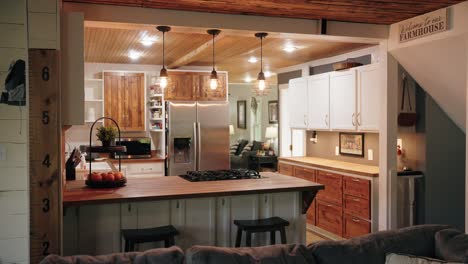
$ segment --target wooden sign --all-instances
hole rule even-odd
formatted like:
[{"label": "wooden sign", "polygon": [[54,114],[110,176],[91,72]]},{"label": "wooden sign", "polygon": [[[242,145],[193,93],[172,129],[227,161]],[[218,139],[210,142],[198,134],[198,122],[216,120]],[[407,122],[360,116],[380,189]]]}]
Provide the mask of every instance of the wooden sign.
[{"label": "wooden sign", "polygon": [[442,32],[448,30],[447,19],[447,9],[442,9],[429,13],[404,21],[399,24],[399,42],[401,43],[424,37],[437,33]]},{"label": "wooden sign", "polygon": [[46,256],[50,254],[60,254],[61,248],[61,204],[60,141],[59,119],[60,121],[59,104],[60,100],[58,52],[54,50],[29,49],[29,157],[30,211],[30,263],[38,263]]}]

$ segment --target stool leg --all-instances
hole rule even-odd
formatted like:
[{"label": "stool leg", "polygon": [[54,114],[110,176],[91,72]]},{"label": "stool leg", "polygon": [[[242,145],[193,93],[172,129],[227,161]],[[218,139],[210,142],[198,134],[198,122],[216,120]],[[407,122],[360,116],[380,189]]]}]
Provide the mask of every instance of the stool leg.
[{"label": "stool leg", "polygon": [[275,231],[270,231],[270,245],[272,245],[276,244],[276,240],[275,235],[276,231],[274,230]]},{"label": "stool leg", "polygon": [[131,241],[131,239],[128,243],[128,251],[126,252],[131,252],[135,251],[135,245],[134,241]]},{"label": "stool leg", "polygon": [[125,240],[125,243],[124,252],[129,252],[130,250],[130,242],[127,240]]},{"label": "stool leg", "polygon": [[251,247],[251,233],[250,231],[246,231],[246,247]]},{"label": "stool leg", "polygon": [[242,235],[242,231],[238,226],[237,231],[236,239],[235,246],[236,247],[240,247],[241,243]]},{"label": "stool leg", "polygon": [[170,241],[170,246],[175,246],[175,239],[173,235],[171,238],[170,236],[169,243]]},{"label": "stool leg", "polygon": [[280,231],[281,239],[281,243],[283,244],[287,244],[286,238],[285,227],[281,227]]},{"label": "stool leg", "polygon": [[170,243],[171,245],[170,240],[169,238],[167,239],[165,239],[164,242],[165,248],[166,248],[170,247]]}]

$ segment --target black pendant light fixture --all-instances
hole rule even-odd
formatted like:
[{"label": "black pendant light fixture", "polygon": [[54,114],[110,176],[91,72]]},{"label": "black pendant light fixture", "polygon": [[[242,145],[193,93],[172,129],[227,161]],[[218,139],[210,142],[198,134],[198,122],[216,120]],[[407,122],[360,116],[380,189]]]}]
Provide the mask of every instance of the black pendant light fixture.
[{"label": "black pendant light fixture", "polygon": [[156,27],[158,31],[162,32],[163,36],[163,55],[162,68],[160,72],[159,78],[160,82],[160,87],[163,89],[167,87],[168,83],[168,75],[167,70],[165,67],[165,33],[170,31],[172,29],[168,26],[159,26],[157,27]]},{"label": "black pendant light fixture", "polygon": [[256,37],[260,39],[261,48],[260,61],[260,72],[258,73],[256,86],[258,90],[257,89],[257,93],[262,94],[264,94],[267,87],[267,85],[264,72],[263,71],[263,39],[269,34],[264,32],[258,32],[260,33],[256,33],[255,36]]},{"label": "black pendant light fixture", "polygon": [[215,37],[220,34],[221,30],[215,29],[210,29],[206,32],[212,36],[212,60],[213,60],[212,64],[213,68],[210,77],[210,88],[213,90],[217,89],[218,85],[218,77],[217,73],[215,69]]}]

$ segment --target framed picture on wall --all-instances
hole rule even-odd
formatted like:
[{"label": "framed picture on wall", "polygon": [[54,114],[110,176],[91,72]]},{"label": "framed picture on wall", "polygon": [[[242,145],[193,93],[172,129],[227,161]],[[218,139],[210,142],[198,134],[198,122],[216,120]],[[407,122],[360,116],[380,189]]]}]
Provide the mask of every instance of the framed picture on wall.
[{"label": "framed picture on wall", "polygon": [[346,155],[364,157],[364,134],[362,133],[348,133],[340,132],[339,135],[339,153],[342,155]]},{"label": "framed picture on wall", "polygon": [[268,113],[269,123],[272,124],[277,124],[278,122],[278,101],[274,100],[276,101],[268,101]]},{"label": "framed picture on wall", "polygon": [[241,100],[237,101],[237,127],[241,129],[245,129],[247,128],[246,119],[246,100]]}]

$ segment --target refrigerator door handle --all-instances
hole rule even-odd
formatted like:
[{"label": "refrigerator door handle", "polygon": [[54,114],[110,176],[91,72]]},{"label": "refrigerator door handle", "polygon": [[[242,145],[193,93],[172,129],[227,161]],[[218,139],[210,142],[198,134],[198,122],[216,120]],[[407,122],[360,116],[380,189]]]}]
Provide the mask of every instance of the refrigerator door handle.
[{"label": "refrigerator door handle", "polygon": [[197,124],[195,121],[193,124],[193,135],[194,157],[194,166],[193,170],[198,170],[198,154],[197,149],[198,145]]},{"label": "refrigerator door handle", "polygon": [[201,166],[201,139],[200,126],[201,126],[199,122],[197,124],[197,139],[198,137],[197,148],[198,152],[197,153],[197,170],[200,170]]}]

